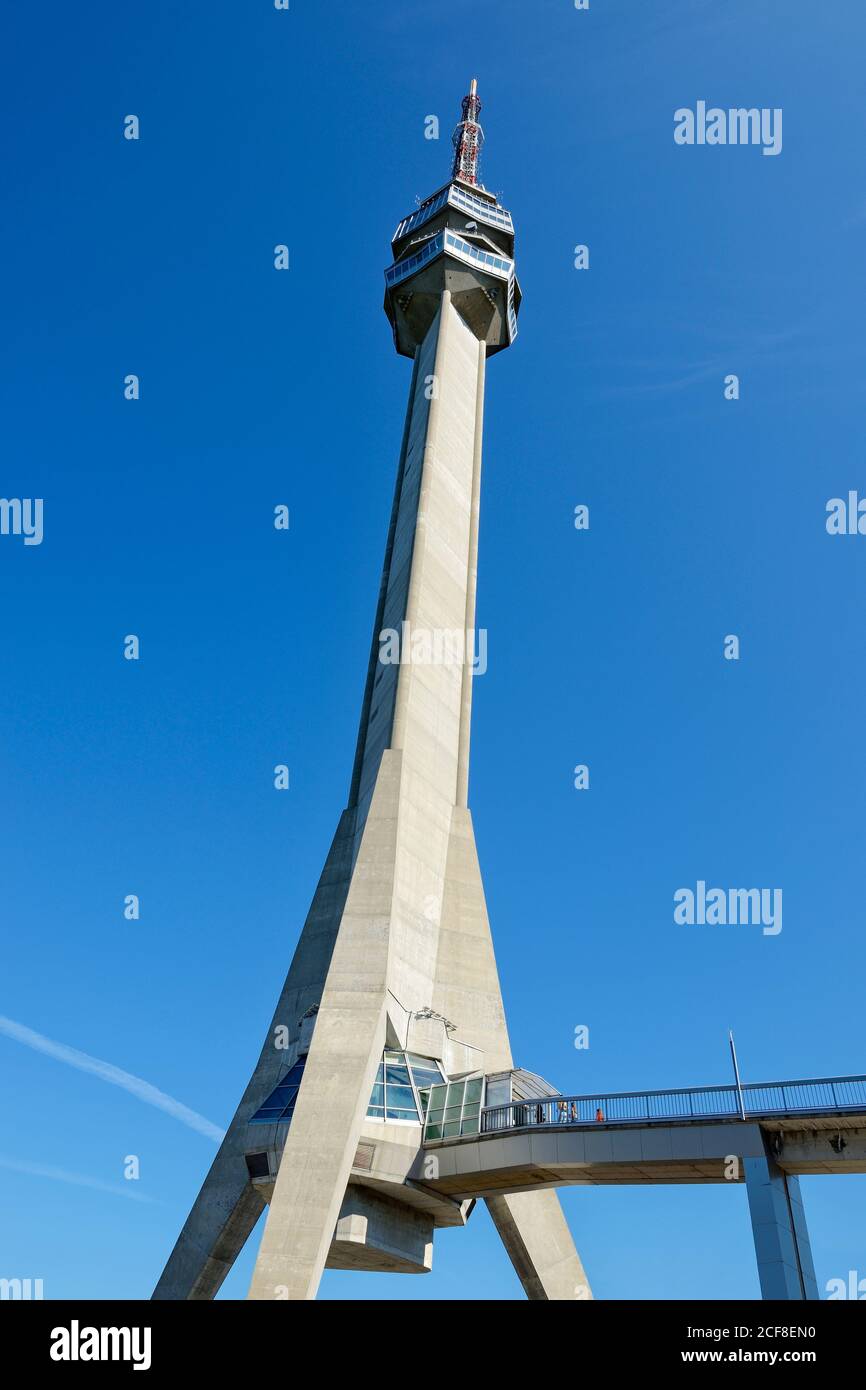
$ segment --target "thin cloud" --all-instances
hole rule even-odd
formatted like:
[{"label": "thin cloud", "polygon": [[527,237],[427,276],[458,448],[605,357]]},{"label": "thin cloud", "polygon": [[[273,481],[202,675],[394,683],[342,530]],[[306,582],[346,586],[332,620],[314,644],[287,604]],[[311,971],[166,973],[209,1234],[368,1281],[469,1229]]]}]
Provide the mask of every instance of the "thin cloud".
[{"label": "thin cloud", "polygon": [[0,1155],[0,1168],[36,1177],[65,1183],[107,1193],[143,1203],[159,1204],[156,1199],[135,1191],[131,1187],[105,1183],[99,1180],[70,1172],[66,1170],[25,1160],[17,1160]]},{"label": "thin cloud", "polygon": [[143,1102],[163,1111],[195,1131],[218,1143],[224,1138],[224,1131],[202,1116],[147,1082],[107,1062],[50,1039],[8,1018],[0,1016],[0,1033],[30,1048],[127,1091]]}]

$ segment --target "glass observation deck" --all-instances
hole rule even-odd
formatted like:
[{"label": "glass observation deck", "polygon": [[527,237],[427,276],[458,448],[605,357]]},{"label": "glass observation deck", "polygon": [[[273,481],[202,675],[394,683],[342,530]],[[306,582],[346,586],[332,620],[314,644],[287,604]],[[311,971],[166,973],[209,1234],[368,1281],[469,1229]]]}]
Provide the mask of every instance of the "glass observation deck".
[{"label": "glass observation deck", "polygon": [[475,195],[452,183],[426,201],[412,214],[403,219],[395,231],[392,242],[397,242],[414,230],[423,225],[447,204],[471,215],[477,220],[506,231],[513,236],[514,230],[511,214],[497,203]]},{"label": "glass observation deck", "polygon": [[481,268],[488,274],[507,282],[508,290],[507,315],[510,342],[514,341],[518,333],[515,303],[515,274],[514,261],[474,245],[453,232],[443,229],[424,243],[418,251],[402,260],[396,262],[385,271],[386,288],[390,289],[416,273],[421,267],[444,254],[471,266]]},{"label": "glass observation deck", "polygon": [[479,265],[488,273],[507,280],[514,276],[514,261],[485,250],[470,243],[449,230],[443,230],[425,242],[419,251],[389,267],[385,272],[386,284],[391,287],[415,272],[421,266],[447,249],[449,254],[471,265]]}]

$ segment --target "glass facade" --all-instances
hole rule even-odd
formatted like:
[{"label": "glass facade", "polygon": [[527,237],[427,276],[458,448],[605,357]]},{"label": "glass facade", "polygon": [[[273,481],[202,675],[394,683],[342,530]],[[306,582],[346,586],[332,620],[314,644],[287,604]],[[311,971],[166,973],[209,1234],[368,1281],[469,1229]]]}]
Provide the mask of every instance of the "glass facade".
[{"label": "glass facade", "polygon": [[447,247],[459,257],[481,265],[490,273],[506,277],[513,274],[513,261],[509,259],[484,250],[464,240],[450,231],[445,233],[445,240]]},{"label": "glass facade", "polygon": [[508,280],[508,296],[507,315],[510,340],[514,341],[517,335],[517,320],[514,303],[514,261],[475,246],[449,231],[442,231],[425,243],[419,251],[389,267],[385,272],[386,285],[391,287],[412,275],[425,264],[444,251],[467,263],[481,265],[487,273]]},{"label": "glass facade", "polygon": [[464,1080],[452,1081],[431,1087],[427,1109],[424,1137],[425,1141],[450,1138],[480,1132],[480,1115],[483,1102],[484,1077],[477,1077]]},{"label": "glass facade", "polygon": [[396,263],[385,271],[386,284],[390,286],[398,283],[408,276],[414,273],[417,269],[435,256],[441,253],[443,249],[443,235],[440,233],[424,244],[422,249],[406,259]]},{"label": "glass facade", "polygon": [[515,277],[513,272],[509,278],[508,295],[508,323],[510,339],[512,343],[516,338],[518,333],[517,322],[517,317],[515,307]]},{"label": "glass facade", "polygon": [[473,195],[462,189],[452,185],[450,191],[449,200],[451,204],[471,213],[480,219],[513,233],[513,222],[510,214],[496,203],[490,203],[486,200]]},{"label": "glass facade", "polygon": [[393,241],[399,240],[434,216],[442,207],[448,204],[470,214],[477,219],[500,228],[512,234],[514,229],[511,215],[496,203],[491,203],[452,184],[421,205],[416,212],[404,219],[398,226],[394,234]]},{"label": "glass facade", "polygon": [[303,1055],[279,1082],[277,1086],[250,1119],[249,1123],[269,1123],[290,1122],[293,1113],[306,1061],[306,1055]]},{"label": "glass facade", "polygon": [[386,1051],[374,1082],[367,1114],[368,1118],[386,1121],[405,1121],[420,1124],[424,1117],[431,1088],[442,1084],[444,1074],[438,1062],[434,1059],[397,1051]]},{"label": "glass facade", "polygon": [[422,204],[415,213],[405,218],[398,226],[394,234],[393,241],[400,239],[435,215],[448,201],[449,190],[447,188],[427,202]]}]

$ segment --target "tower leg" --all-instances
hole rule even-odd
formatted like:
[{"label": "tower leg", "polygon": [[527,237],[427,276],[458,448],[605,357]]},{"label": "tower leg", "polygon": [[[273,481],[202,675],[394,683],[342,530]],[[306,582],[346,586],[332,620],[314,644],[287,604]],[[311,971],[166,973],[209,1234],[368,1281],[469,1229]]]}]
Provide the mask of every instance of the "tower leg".
[{"label": "tower leg", "polygon": [[589,1284],[556,1193],[552,1191],[539,1191],[485,1199],[488,1209],[529,1301],[566,1301],[592,1299]]},{"label": "tower leg", "polygon": [[260,1216],[265,1200],[250,1181],[244,1153],[249,1146],[248,1120],[276,1084],[286,1054],[275,1047],[275,1030],[293,1033],[304,1010],[319,999],[351,880],[356,813],[347,810],[342,816],[318,884],[295,956],[258,1062],[233,1119],[152,1297],[161,1300],[212,1300]]},{"label": "tower leg", "polygon": [[[482,1050],[487,1072],[511,1069],[513,1065],[471,816],[468,808],[457,806],[452,816],[434,1001],[434,1007],[446,1016],[467,1021],[459,1036]],[[489,1198],[486,1204],[529,1300],[571,1300],[591,1298],[588,1282],[555,1191],[542,1191]]]},{"label": "tower leg", "polygon": [[376,1017],[372,1012],[362,1019],[357,1009],[345,1009],[339,1017],[318,1017],[313,1045],[319,1056],[311,1051],[279,1169],[248,1297],[254,1300],[314,1300],[335,1232],[375,1075],[385,1043],[385,1006]]},{"label": "tower leg", "polygon": [[307,1300],[315,1298],[340,1213],[376,1073],[386,1041],[389,935],[393,901],[402,757],[389,750],[383,755],[322,997],[301,1086],[282,1156],[248,1297],[258,1300]]},{"label": "tower leg", "polygon": [[744,1158],[744,1169],[763,1300],[817,1300],[819,1295],[798,1178],[784,1173],[768,1154],[765,1158]]},{"label": "tower leg", "polygon": [[243,1154],[237,1150],[234,1133],[229,1131],[194,1204],[153,1294],[155,1300],[184,1300],[201,1301],[213,1299],[255,1225],[264,1207],[264,1201],[250,1181]]}]

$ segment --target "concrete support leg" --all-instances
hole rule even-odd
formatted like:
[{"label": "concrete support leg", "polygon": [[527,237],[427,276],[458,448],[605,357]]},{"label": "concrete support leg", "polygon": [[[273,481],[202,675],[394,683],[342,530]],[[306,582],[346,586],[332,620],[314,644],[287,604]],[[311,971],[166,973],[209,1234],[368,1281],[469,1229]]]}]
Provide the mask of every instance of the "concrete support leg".
[{"label": "concrete support leg", "polygon": [[555,1191],[538,1191],[485,1199],[494,1223],[529,1300],[570,1301],[592,1299],[592,1293]]},{"label": "concrete support leg", "polygon": [[249,1145],[248,1120],[274,1086],[284,1068],[285,1053],[274,1048],[275,1029],[285,1028],[295,1038],[301,1016],[310,1005],[319,1001],[351,878],[356,814],[351,810],[343,814],[322,873],[291,968],[254,1073],[152,1297],[159,1300],[206,1300],[214,1297],[264,1208],[264,1199],[250,1182],[244,1154]]},{"label": "concrete support leg", "polygon": [[270,1204],[266,1224],[248,1295],[251,1300],[314,1300],[328,1256],[343,1202],[375,1074],[385,1042],[385,1007],[377,1015],[372,1012],[365,1017],[356,1009],[318,1015],[314,1044],[319,1043],[318,1056],[311,1051]]},{"label": "concrete support leg", "polygon": [[386,1039],[389,926],[392,919],[402,758],[390,750],[384,753],[316,1020],[304,1074],[282,1156],[248,1296],[255,1300],[314,1300],[331,1245],[346,1190],[372,1088]]},{"label": "concrete support leg", "polygon": [[819,1296],[798,1178],[781,1172],[771,1156],[744,1159],[745,1175],[762,1296],[763,1300],[817,1300]]},{"label": "concrete support leg", "polygon": [[154,1300],[181,1300],[204,1301],[213,1299],[254,1227],[265,1205],[263,1200],[250,1181],[243,1154],[238,1152],[232,1132],[226,1137],[194,1204],[153,1294]]}]

